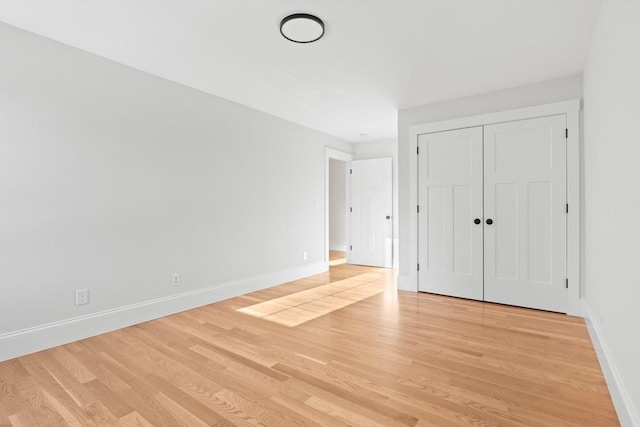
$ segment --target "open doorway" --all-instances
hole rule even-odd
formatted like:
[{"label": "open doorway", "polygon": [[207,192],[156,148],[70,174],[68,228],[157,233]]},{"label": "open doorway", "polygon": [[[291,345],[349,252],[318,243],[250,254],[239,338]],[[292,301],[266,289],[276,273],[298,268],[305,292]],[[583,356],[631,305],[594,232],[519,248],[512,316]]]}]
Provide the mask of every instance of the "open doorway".
[{"label": "open doorway", "polygon": [[340,160],[331,158],[329,161],[329,253],[329,267],[346,263],[348,237],[347,232],[347,162]]},{"label": "open doorway", "polygon": [[348,171],[349,163],[354,159],[352,154],[326,147],[325,152],[325,260],[328,266],[349,263],[349,232],[348,211],[349,189]]}]

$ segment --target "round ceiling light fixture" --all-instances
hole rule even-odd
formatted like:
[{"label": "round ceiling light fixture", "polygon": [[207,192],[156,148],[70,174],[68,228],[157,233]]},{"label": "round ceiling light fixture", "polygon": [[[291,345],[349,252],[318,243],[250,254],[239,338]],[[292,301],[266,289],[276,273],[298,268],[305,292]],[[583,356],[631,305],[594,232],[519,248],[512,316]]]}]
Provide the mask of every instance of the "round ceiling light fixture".
[{"label": "round ceiling light fixture", "polygon": [[324,34],[324,22],[319,18],[313,15],[304,13],[296,13],[283,18],[280,24],[280,31],[283,37],[292,42],[305,44],[314,42],[320,39]]}]

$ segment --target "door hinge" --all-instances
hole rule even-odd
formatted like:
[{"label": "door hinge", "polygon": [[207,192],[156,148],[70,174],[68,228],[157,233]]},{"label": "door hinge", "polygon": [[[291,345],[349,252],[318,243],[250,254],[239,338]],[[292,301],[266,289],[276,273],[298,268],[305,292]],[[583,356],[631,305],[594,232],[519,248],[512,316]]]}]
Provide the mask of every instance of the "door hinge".
[{"label": "door hinge", "polygon": [[419,154],[419,147],[417,147],[416,155],[417,154]]},{"label": "door hinge", "polygon": [[417,213],[419,213],[419,205],[417,205]]},{"label": "door hinge", "polygon": [[353,171],[352,170],[351,168],[349,173],[352,174]]},{"label": "door hinge", "polygon": [[566,213],[570,212],[569,211],[569,206],[570,205],[566,204]]},{"label": "door hinge", "polygon": [[419,262],[417,265],[417,271],[419,271]]},{"label": "door hinge", "polygon": [[352,207],[350,207],[350,212],[352,212]]},{"label": "door hinge", "polygon": [[568,278],[566,278],[566,287],[568,290]]},{"label": "door hinge", "polygon": [[568,138],[568,128],[566,128],[565,131],[565,138],[569,139]]},{"label": "door hinge", "polygon": [[352,250],[352,245],[350,245],[349,249]]}]

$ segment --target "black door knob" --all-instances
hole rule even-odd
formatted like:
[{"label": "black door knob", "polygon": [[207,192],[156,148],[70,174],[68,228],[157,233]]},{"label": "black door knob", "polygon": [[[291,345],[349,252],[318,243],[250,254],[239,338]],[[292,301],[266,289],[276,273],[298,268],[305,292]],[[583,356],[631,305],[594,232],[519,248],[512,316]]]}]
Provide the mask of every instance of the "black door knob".
[{"label": "black door knob", "polygon": [[388,221],[391,217],[387,215],[386,218]]},{"label": "black door knob", "polygon": [[476,218],[475,220],[474,218],[474,223],[476,224],[480,224],[481,222],[482,221],[478,218]]},{"label": "black door knob", "polygon": [[487,219],[486,222],[486,224],[491,225],[493,224],[493,220],[491,219]]}]

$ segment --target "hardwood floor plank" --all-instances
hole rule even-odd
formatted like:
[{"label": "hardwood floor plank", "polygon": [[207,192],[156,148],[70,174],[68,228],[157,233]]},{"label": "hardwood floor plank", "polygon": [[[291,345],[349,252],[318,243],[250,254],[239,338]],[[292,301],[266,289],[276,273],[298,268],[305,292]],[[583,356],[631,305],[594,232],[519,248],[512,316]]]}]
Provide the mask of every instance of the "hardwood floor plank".
[{"label": "hardwood floor plank", "polygon": [[220,396],[216,394],[211,401],[211,405],[234,425],[241,426],[261,427],[265,426],[264,424],[252,417],[234,404],[234,402],[230,403],[226,400],[220,398]]},{"label": "hardwood floor plank", "polygon": [[238,310],[240,312],[251,315],[255,317],[262,317],[276,313],[287,309],[292,306],[279,302],[273,301],[267,301],[265,302],[259,303],[246,307],[244,307]]},{"label": "hardwood floor plank", "polygon": [[95,380],[96,376],[84,365],[78,361],[74,355],[68,351],[65,347],[62,346],[51,349],[55,359],[80,383],[83,384]]},{"label": "hardwood floor plank", "polygon": [[341,401],[349,402],[351,407],[359,406],[371,412],[379,415],[379,417],[394,421],[394,424],[413,425],[417,422],[417,418],[382,405],[389,397],[373,392],[367,390],[366,394],[364,389],[349,384],[349,387],[338,385],[333,382],[326,381],[315,376],[289,367],[285,365],[278,365],[277,369],[282,370],[306,385],[309,385],[330,395],[340,398]]},{"label": "hardwood floor plank", "polygon": [[70,372],[65,369],[54,357],[42,357],[42,366],[55,380],[73,400],[77,406],[83,407],[82,406],[92,402],[94,399],[90,392],[77,381]]},{"label": "hardwood floor plank", "polygon": [[7,424],[7,418],[12,415],[28,408],[28,405],[22,400],[16,384],[6,383],[0,383],[0,400],[2,404],[0,408],[0,425]]},{"label": "hardwood floor plank", "polygon": [[129,389],[130,385],[108,368],[105,364],[101,363],[99,358],[95,355],[83,349],[83,350],[74,353],[74,356],[92,372],[96,375],[97,379],[112,392],[117,393]]},{"label": "hardwood floor plank", "polygon": [[135,411],[119,419],[119,425],[125,427],[153,427],[153,425],[146,420],[143,416]]},{"label": "hardwood floor plank", "polygon": [[345,407],[340,406],[333,403],[314,396],[311,396],[305,403],[309,406],[349,425],[380,427],[387,427],[391,424],[387,424],[386,420],[379,422],[371,418],[359,414]]},{"label": "hardwood floor plank", "polygon": [[129,405],[100,381],[96,379],[85,384],[85,386],[96,400],[102,403],[115,418],[120,418],[134,411]]},{"label": "hardwood floor plank", "polygon": [[[136,408],[135,412],[139,414],[143,424],[146,423],[154,426],[169,427],[178,425],[178,421],[174,418],[172,414],[165,409],[163,405],[150,394],[137,387],[134,387],[121,393],[121,397],[127,401],[131,405]],[[134,417],[134,420],[139,419]]]},{"label": "hardwood floor plank", "polygon": [[162,393],[157,393],[154,397],[170,413],[172,414],[178,423],[177,426],[186,427],[208,427],[210,424],[202,420],[192,413],[184,408]]},{"label": "hardwood floor plank", "polygon": [[95,401],[87,405],[82,408],[87,417],[91,420],[92,424],[98,426],[112,426],[118,423],[118,419],[99,401]]},{"label": "hardwood floor plank", "polygon": [[180,408],[173,407],[169,412],[175,416],[183,411],[187,411],[194,417],[208,425],[230,426],[232,424],[219,414],[207,406],[192,397],[187,393],[175,387],[168,383],[161,377],[157,375],[150,375],[149,379],[163,395],[159,399],[156,394],[156,399],[162,401],[165,397],[173,402],[174,405],[178,405]]},{"label": "hardwood floor plank", "polygon": [[316,424],[312,421],[296,413],[291,411],[286,407],[280,405],[276,402],[268,399],[254,400],[245,398],[242,394],[233,392],[232,390],[225,389],[215,395],[219,398],[224,401],[229,405],[234,407],[254,418],[264,425],[271,426],[311,426]]},{"label": "hardwood floor plank", "polygon": [[90,419],[86,417],[79,408],[63,400],[59,400],[55,395],[51,394],[47,390],[43,390],[42,392],[49,408],[58,413],[66,425],[74,427],[93,426],[94,424]]},{"label": "hardwood floor plank", "polygon": [[320,411],[314,409],[304,403],[310,396],[308,396],[303,400],[299,400],[287,395],[276,395],[270,398],[283,407],[287,408],[292,412],[307,419],[310,424],[309,425],[321,426],[346,427],[349,425],[344,423],[343,423],[334,418],[331,417]]},{"label": "hardwood floor plank", "polygon": [[21,412],[9,416],[9,425],[15,427],[56,427],[68,425],[58,414],[45,407],[39,408]]}]

